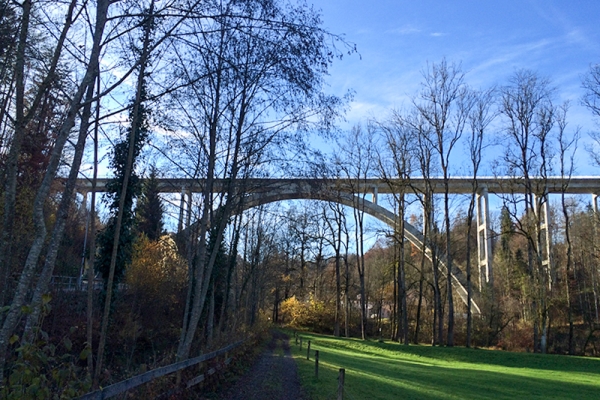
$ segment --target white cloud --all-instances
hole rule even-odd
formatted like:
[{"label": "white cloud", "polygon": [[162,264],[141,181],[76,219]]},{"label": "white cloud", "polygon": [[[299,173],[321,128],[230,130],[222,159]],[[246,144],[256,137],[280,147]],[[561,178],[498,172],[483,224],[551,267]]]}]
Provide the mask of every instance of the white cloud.
[{"label": "white cloud", "polygon": [[421,32],[421,29],[418,28],[412,25],[408,24],[396,29],[387,30],[386,33],[390,34],[405,35],[416,34]]}]

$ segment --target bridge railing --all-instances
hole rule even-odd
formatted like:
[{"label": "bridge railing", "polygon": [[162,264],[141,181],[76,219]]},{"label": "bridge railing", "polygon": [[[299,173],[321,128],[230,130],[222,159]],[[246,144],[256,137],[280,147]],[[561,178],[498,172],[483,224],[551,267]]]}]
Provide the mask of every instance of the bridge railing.
[{"label": "bridge railing", "polygon": [[78,283],[78,278],[71,276],[55,276],[57,275],[51,277],[50,285],[53,289],[58,290],[69,291],[73,291],[77,289]]},{"label": "bridge railing", "polygon": [[[80,290],[84,291],[87,290],[88,283],[87,279],[83,279],[80,277],[72,276],[68,276],[54,275],[51,277],[50,286],[51,288],[57,291],[75,291]],[[100,278],[94,278],[94,290],[98,290],[102,289],[103,285],[103,280]]]}]

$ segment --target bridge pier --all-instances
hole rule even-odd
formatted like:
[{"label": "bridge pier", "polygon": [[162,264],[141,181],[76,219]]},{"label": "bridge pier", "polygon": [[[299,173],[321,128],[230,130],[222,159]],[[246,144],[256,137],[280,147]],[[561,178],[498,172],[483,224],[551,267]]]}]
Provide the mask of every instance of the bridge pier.
[{"label": "bridge pier", "polygon": [[[192,192],[191,188],[182,187],[181,192],[179,211],[178,227],[177,232],[179,233],[185,228],[189,227],[191,222],[192,204]],[[185,200],[187,195],[187,201]],[[185,226],[184,223],[184,218],[185,220]]]},{"label": "bridge pier", "polygon": [[478,252],[479,286],[481,290],[484,286],[493,284],[492,255],[492,241],[490,233],[489,203],[489,199],[487,187],[483,186],[476,195],[477,232]]},{"label": "bridge pier", "polygon": [[81,194],[82,196],[82,200],[80,205],[81,209],[86,209],[87,211],[87,203],[88,193],[90,193],[86,190],[80,190],[75,193],[75,198],[77,198],[77,194]]},{"label": "bridge pier", "polygon": [[541,248],[542,266],[545,268],[548,275],[548,287],[551,291],[553,280],[553,275],[551,261],[551,254],[550,250],[551,240],[549,222],[549,208],[548,195],[536,196],[534,193],[534,200],[536,217],[539,222],[538,226],[540,241],[539,245]]},{"label": "bridge pier", "polygon": [[186,223],[185,227],[187,228],[190,227],[191,222],[192,206],[193,194],[190,188],[189,187],[186,193],[187,193],[187,208]]},{"label": "bridge pier", "polygon": [[433,193],[426,189],[426,192],[422,194],[423,218],[422,234],[425,235],[426,231],[430,234],[433,230],[433,222],[434,224],[433,217],[434,212],[433,209]]},{"label": "bridge pier", "polygon": [[177,231],[178,235],[182,231],[183,227],[184,212],[185,200],[185,187],[181,187],[181,193],[179,211],[178,226]]}]

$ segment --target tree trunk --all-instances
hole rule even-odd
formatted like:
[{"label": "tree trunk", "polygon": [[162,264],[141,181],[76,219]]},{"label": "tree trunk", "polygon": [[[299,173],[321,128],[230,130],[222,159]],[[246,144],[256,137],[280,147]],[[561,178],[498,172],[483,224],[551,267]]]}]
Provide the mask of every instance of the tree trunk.
[{"label": "tree trunk", "polygon": [[471,196],[471,197],[467,214],[467,233],[466,238],[467,242],[466,253],[466,269],[467,291],[467,316],[466,339],[466,347],[471,348],[472,332],[472,307],[471,305],[472,299],[471,264],[471,236],[475,198],[475,188]]},{"label": "tree trunk", "polygon": [[[348,254],[348,246],[346,246],[344,261],[345,269],[344,273],[345,279],[344,307],[345,327],[345,337],[348,338],[350,337],[350,300],[349,296],[350,282],[350,276]],[[350,232],[346,231],[346,243],[349,243],[349,233]]]},{"label": "tree trunk", "polygon": [[443,317],[442,298],[440,289],[439,284],[439,265],[437,259],[437,254],[434,253],[433,257],[436,261],[433,262],[434,276],[434,303],[436,308],[436,312],[434,314],[434,321],[437,317],[436,337],[435,344],[439,345],[443,345]]},{"label": "tree trunk", "polygon": [[424,283],[424,272],[425,256],[423,251],[421,258],[420,272],[419,283],[419,287],[417,307],[415,326],[413,341],[414,345],[419,343],[419,338],[421,323],[421,315],[423,295]]},{"label": "tree trunk", "polygon": [[98,348],[97,359],[93,383],[93,388],[97,388],[99,378],[102,368],[108,325],[112,297],[113,283],[116,265],[122,221],[124,212],[125,202],[134,160],[135,136],[142,118],[140,110],[143,87],[149,55],[150,47],[150,39],[153,21],[154,1],[150,4],[149,16],[146,16],[143,46],[139,61],[140,67],[136,89],[136,96],[133,108],[132,117],[132,122],[129,137],[128,155],[119,201],[119,205],[115,229],[107,287],[105,302]]},{"label": "tree trunk", "polygon": [[[399,266],[398,264],[398,268],[392,268],[393,275],[392,279],[393,283],[393,299],[392,314],[390,319],[391,333],[391,340],[394,341],[399,340],[400,334],[399,330],[400,328],[400,321],[401,317],[399,312],[400,308],[400,296],[398,292],[400,278],[398,272]],[[395,246],[394,251],[394,261],[396,266],[397,258],[397,250]]]},{"label": "tree trunk", "polygon": [[96,8],[96,19],[93,45],[89,63],[87,67],[86,73],[70,103],[67,114],[59,130],[46,173],[35,198],[33,207],[35,225],[34,240],[29,252],[24,269],[19,281],[14,297],[0,333],[0,372],[4,368],[8,339],[13,333],[18,321],[21,307],[24,303],[26,295],[38,261],[47,232],[44,221],[43,206],[47,198],[51,184],[57,171],[63,148],[74,125],[83,95],[89,86],[95,81],[98,69],[98,62],[100,51],[100,46],[107,17],[109,0],[98,0]]},{"label": "tree trunk", "polygon": [[[409,345],[409,334],[408,317],[405,270],[405,247],[404,236],[405,224],[404,220],[405,198],[403,192],[400,196],[398,219],[399,225],[397,234],[399,249],[397,280],[398,292],[399,298],[398,305],[402,318],[402,336],[398,335],[398,340],[406,345]],[[398,324],[400,324],[400,320],[398,320]]]},{"label": "tree trunk", "polygon": [[334,332],[334,336],[339,337],[340,335],[340,327],[341,305],[341,273],[340,269],[341,267],[340,263],[341,238],[341,233],[342,229],[341,224],[342,223],[341,218],[338,221],[338,234],[336,240],[337,243],[335,249],[335,268],[336,290],[336,307],[335,311]]},{"label": "tree trunk", "polygon": [[230,248],[228,264],[227,279],[224,295],[224,299],[221,307],[218,330],[220,334],[224,331],[225,326],[227,326],[227,320],[230,315],[236,315],[230,311],[229,308],[232,276],[236,266],[237,260],[237,251],[241,227],[241,223],[242,213],[240,212],[235,218],[233,226],[233,237],[232,244]]},{"label": "tree trunk", "polygon": [[26,343],[30,343],[33,339],[33,334],[34,326],[37,325],[42,309],[42,300],[43,294],[47,292],[57,258],[59,247],[63,237],[64,230],[72,203],[75,188],[76,180],[78,176],[90,124],[92,101],[95,85],[95,78],[88,87],[83,110],[81,117],[78,140],[75,146],[75,151],[69,175],[62,194],[56,220],[47,250],[43,268],[36,285],[31,302],[32,308],[32,313],[28,316],[24,331],[24,338]]},{"label": "tree trunk", "polygon": [[568,339],[568,354],[573,356],[575,352],[574,345],[574,327],[573,310],[570,287],[570,275],[572,263],[572,245],[570,231],[570,218],[565,199],[564,190],[561,194],[561,201],[563,214],[565,221],[565,237],[567,244],[567,258],[565,272],[565,296],[567,301],[568,311],[569,334]]},{"label": "tree trunk", "polygon": [[449,210],[448,179],[446,170],[444,171],[445,179],[445,187],[444,200],[446,232],[446,246],[447,280],[448,315],[448,324],[446,345],[449,347],[454,347],[454,309],[453,294],[452,279],[453,275],[452,271],[453,265],[452,261],[451,246],[450,221]]},{"label": "tree trunk", "polygon": [[[87,320],[86,328],[87,340],[86,347],[88,351],[87,362],[88,376],[93,377],[93,321],[93,311],[94,283],[95,276],[94,272],[96,245],[96,191],[98,167],[98,140],[100,105],[100,99],[98,99],[96,107],[96,117],[94,129],[94,157],[91,202],[90,207],[91,229],[91,233],[89,253],[89,259],[87,275],[88,282],[87,289]],[[100,74],[98,74],[97,81],[97,90],[100,91]]]},{"label": "tree trunk", "polygon": [[[25,78],[24,74],[27,42],[29,29],[29,24],[32,5],[32,0],[24,0],[22,6],[21,24],[15,60],[15,108],[16,112],[15,121],[15,127],[9,152],[6,164],[6,175],[4,185],[4,210],[0,240],[0,267],[5,271],[5,275],[10,274],[10,241],[12,236],[14,221],[16,198],[16,182],[19,158],[21,146],[25,133],[26,123],[24,111],[25,106],[24,102],[25,98]],[[0,372],[3,371],[4,363],[4,359],[6,348],[2,338],[0,338]],[[3,287],[2,291],[8,289]]]},{"label": "tree trunk", "polygon": [[214,330],[215,303],[215,286],[213,281],[209,302],[209,305],[207,321],[206,335],[207,339],[207,348],[211,348],[213,340]]},{"label": "tree trunk", "polygon": [[367,310],[365,284],[365,274],[364,255],[362,246],[363,234],[362,218],[359,211],[355,211],[356,219],[355,237],[357,248],[357,267],[359,276],[360,290],[361,327],[361,338],[366,341],[367,333]]}]

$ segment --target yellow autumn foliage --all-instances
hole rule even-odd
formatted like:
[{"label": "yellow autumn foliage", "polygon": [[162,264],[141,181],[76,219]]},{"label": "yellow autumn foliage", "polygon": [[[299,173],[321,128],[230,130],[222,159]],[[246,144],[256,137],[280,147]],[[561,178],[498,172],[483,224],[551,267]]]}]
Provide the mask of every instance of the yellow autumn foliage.
[{"label": "yellow autumn foliage", "polygon": [[184,285],[187,278],[187,263],[178,253],[176,244],[170,236],[164,235],[157,241],[150,241],[147,237],[143,236],[138,239],[134,245],[131,266],[126,270],[125,282],[130,290],[134,292],[142,292],[144,296],[159,297],[167,290],[172,290]]},{"label": "yellow autumn foliage", "polygon": [[280,313],[284,321],[293,327],[300,328],[305,327],[317,332],[326,332],[332,330],[334,322],[335,306],[336,305],[315,299],[311,296],[307,301],[299,301],[296,296],[292,296],[281,303]]}]

